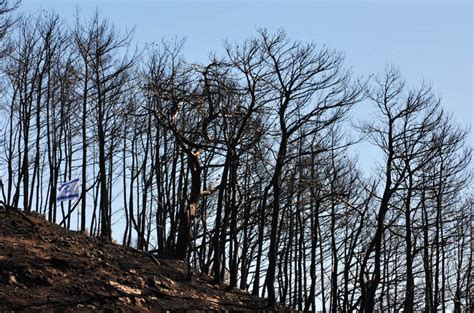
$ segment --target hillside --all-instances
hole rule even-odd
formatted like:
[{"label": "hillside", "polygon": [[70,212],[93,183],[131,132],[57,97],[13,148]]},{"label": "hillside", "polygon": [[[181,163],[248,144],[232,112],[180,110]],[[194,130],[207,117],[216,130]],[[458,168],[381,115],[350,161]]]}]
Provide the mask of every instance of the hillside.
[{"label": "hillside", "polygon": [[48,222],[40,216],[35,214],[24,215],[16,211],[0,211],[0,306],[0,310],[50,310],[60,312],[104,310],[146,312],[153,310],[256,310],[265,309],[266,301],[236,289],[229,292],[224,285],[212,285],[210,277],[195,272],[191,280],[186,279],[187,269],[184,262],[159,258],[137,250],[89,237],[81,233],[67,230]]}]

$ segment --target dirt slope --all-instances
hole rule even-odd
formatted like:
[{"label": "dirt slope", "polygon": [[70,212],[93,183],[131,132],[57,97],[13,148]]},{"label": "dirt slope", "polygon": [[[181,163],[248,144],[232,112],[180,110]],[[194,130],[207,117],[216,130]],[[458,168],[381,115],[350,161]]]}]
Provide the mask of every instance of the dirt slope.
[{"label": "dirt slope", "polygon": [[38,215],[29,215],[25,217],[15,211],[0,211],[0,310],[51,311],[61,312],[102,310],[114,312],[143,312],[167,310],[221,310],[244,311],[265,309],[266,303],[264,299],[253,297],[237,289],[227,292],[224,285],[212,285],[210,277],[195,273],[191,280],[186,279],[186,265],[180,261],[156,258],[146,253],[86,236],[80,233],[67,230],[48,222]]}]

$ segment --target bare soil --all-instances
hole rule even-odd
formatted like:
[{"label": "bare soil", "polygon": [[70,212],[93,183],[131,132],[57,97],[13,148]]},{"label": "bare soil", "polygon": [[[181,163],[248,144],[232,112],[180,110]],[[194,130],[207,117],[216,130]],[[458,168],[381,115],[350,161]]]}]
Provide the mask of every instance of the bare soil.
[{"label": "bare soil", "polygon": [[23,215],[16,211],[0,211],[0,311],[9,311],[85,312],[98,310],[112,312],[187,311],[217,310],[222,311],[260,311],[267,310],[265,299],[254,297],[238,289],[229,290],[228,286],[212,284],[211,277],[194,272],[192,278],[188,279],[186,264],[181,261],[159,258],[148,253],[86,236],[80,232],[70,231],[48,222],[41,215],[31,214]]}]

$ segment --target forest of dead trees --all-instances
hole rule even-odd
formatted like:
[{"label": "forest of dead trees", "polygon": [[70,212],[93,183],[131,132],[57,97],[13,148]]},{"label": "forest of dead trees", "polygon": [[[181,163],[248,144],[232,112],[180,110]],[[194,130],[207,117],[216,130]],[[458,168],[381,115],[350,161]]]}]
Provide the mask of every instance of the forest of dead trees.
[{"label": "forest of dead trees", "polygon": [[[163,256],[187,260],[193,267],[212,276],[217,284],[222,282],[298,309],[327,312],[378,311],[467,311],[473,308],[472,183],[471,149],[466,141],[469,130],[455,122],[429,85],[408,86],[394,67],[367,80],[355,79],[344,62],[342,54],[320,45],[292,40],[283,32],[257,31],[253,37],[241,42],[225,44],[224,53],[203,64],[190,63],[181,55],[183,41],[173,40],[152,45],[141,51],[133,48],[132,33],[120,31],[97,14],[68,24],[52,12],[22,17],[10,12],[14,4],[1,0],[1,7],[0,200],[9,205],[42,214],[50,221],[130,246]],[[381,160],[372,174],[362,172],[351,147],[360,140],[368,141]],[[81,195],[78,201],[56,202],[58,185],[74,178],[81,178]],[[362,105],[374,113],[362,122],[354,121],[352,112]]]}]

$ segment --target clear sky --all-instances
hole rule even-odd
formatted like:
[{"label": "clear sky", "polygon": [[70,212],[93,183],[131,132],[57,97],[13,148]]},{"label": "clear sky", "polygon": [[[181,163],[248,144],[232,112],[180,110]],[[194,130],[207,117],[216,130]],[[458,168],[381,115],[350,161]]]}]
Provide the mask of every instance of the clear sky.
[{"label": "clear sky", "polygon": [[[139,46],[147,42],[159,42],[162,38],[185,37],[186,43],[184,52],[189,62],[205,61],[211,51],[219,52],[224,39],[241,40],[255,34],[256,27],[264,27],[270,30],[284,29],[291,38],[321,44],[326,44],[329,48],[345,52],[347,66],[351,67],[357,76],[366,76],[382,72],[386,66],[392,64],[398,67],[410,85],[415,85],[423,80],[431,83],[435,91],[443,98],[443,105],[462,124],[468,126],[473,125],[473,5],[471,1],[330,1],[214,0],[176,1],[116,0],[23,0],[20,11],[32,13],[42,9],[53,10],[65,18],[73,19],[77,8],[85,19],[98,7],[102,17],[107,18],[119,28],[135,27],[135,40]],[[375,156],[362,147],[359,151],[363,168],[372,163],[370,159]],[[370,111],[365,103],[355,108],[357,116],[365,115]],[[474,137],[471,131],[470,139],[471,145]]]}]

